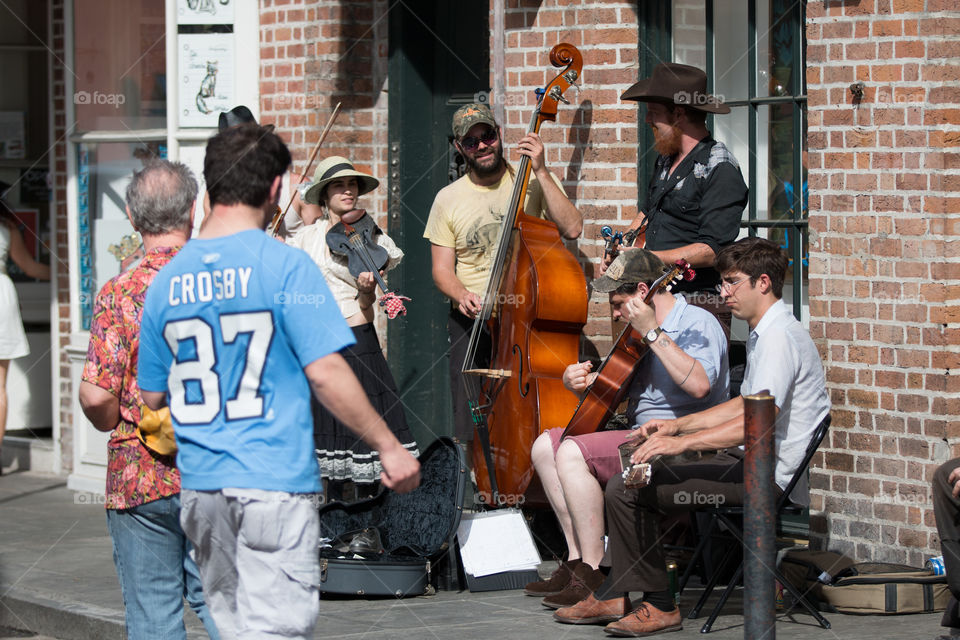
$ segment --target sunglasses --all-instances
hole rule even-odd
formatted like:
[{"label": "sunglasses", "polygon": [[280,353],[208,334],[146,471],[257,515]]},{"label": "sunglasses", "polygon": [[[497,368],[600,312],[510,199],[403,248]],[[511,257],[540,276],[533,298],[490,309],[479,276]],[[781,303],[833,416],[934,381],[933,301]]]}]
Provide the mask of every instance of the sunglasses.
[{"label": "sunglasses", "polygon": [[489,146],[498,139],[498,133],[494,128],[489,128],[482,133],[479,137],[469,136],[463,138],[458,142],[462,148],[467,151],[475,151],[481,142]]}]

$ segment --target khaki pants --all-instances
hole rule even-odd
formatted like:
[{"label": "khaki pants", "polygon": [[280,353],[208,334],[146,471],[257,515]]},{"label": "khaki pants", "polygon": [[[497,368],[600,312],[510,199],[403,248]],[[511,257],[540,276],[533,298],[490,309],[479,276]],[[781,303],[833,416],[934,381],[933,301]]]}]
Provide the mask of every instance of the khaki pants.
[{"label": "khaki pants", "polygon": [[199,491],[183,490],[181,494],[181,525],[193,545],[193,555],[198,566],[207,604],[223,640],[311,638],[319,612],[319,562],[318,549],[319,523],[316,500],[313,495],[243,489],[225,489],[221,491]]}]

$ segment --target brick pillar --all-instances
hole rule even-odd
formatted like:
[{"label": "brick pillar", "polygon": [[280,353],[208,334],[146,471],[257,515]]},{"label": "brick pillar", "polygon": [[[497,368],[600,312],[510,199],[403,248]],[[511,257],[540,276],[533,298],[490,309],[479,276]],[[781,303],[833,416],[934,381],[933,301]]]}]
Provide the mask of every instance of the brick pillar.
[{"label": "brick pillar", "polygon": [[[831,436],[813,464],[813,528],[824,544],[866,560],[905,562],[919,567],[925,556],[939,554],[930,495],[931,475],[938,464],[959,454],[960,379],[952,373],[960,366],[960,265],[958,261],[960,193],[960,64],[960,18],[949,1],[871,0],[854,4],[811,1],[807,6],[807,74],[809,107],[810,289],[811,332],[824,357],[834,418]],[[853,83],[863,83],[862,98],[850,90]]]}]

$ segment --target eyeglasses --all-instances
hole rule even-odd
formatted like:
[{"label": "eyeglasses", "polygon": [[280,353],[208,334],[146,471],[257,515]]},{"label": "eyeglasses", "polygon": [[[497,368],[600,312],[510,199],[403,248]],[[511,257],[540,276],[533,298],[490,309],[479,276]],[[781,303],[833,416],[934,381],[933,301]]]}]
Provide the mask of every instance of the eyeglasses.
[{"label": "eyeglasses", "polygon": [[736,288],[751,277],[747,276],[743,278],[734,282],[728,282],[724,281],[714,287],[718,293],[723,294],[726,289],[728,295],[732,295]]},{"label": "eyeglasses", "polygon": [[497,140],[498,136],[496,129],[488,128],[478,137],[470,136],[464,137],[458,142],[465,151],[472,151],[476,150],[481,142],[489,146],[490,145]]}]

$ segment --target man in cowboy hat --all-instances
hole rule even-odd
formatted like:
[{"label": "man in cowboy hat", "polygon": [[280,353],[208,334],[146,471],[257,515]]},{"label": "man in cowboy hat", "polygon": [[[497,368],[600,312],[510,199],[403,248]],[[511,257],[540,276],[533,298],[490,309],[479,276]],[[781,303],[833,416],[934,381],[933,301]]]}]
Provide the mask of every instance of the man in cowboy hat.
[{"label": "man in cowboy hat", "polygon": [[[448,324],[450,339],[450,372],[455,418],[455,435],[468,445],[473,436],[473,427],[460,374],[474,318],[481,307],[481,296],[486,286],[491,261],[496,252],[500,223],[510,202],[516,172],[504,158],[500,128],[487,104],[466,104],[455,112],[452,123],[454,146],[464,159],[469,172],[437,193],[423,234],[431,243],[432,273],[435,284],[451,301],[452,308]],[[566,196],[559,181],[546,167],[543,143],[537,133],[528,133],[518,142],[518,153],[530,158],[532,170],[524,210],[528,215],[544,217],[556,223],[561,235],[569,239],[577,239],[582,229],[582,216]],[[478,353],[489,353],[488,343],[478,348]]]},{"label": "man in cowboy hat", "polygon": [[675,63],[660,63],[654,69],[651,77],[640,80],[625,91],[620,98],[647,103],[646,123],[653,129],[658,156],[644,203],[630,229],[646,228],[645,246],[669,264],[680,258],[687,260],[698,272],[693,282],[679,284],[676,290],[685,293],[691,302],[714,312],[729,331],[730,317],[715,290],[721,278],[713,266],[717,253],[737,238],[741,216],[748,199],[748,189],[743,180],[737,160],[723,143],[713,139],[706,125],[706,114],[726,114],[731,111],[721,98],[707,93],[707,75],[699,68]]}]

